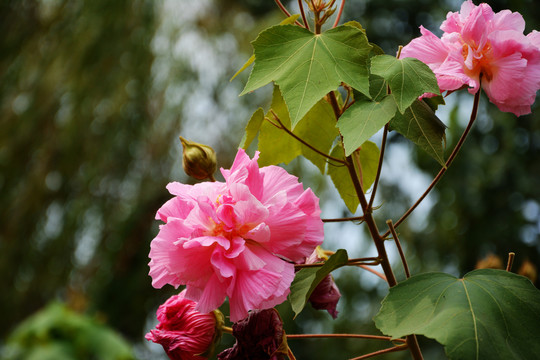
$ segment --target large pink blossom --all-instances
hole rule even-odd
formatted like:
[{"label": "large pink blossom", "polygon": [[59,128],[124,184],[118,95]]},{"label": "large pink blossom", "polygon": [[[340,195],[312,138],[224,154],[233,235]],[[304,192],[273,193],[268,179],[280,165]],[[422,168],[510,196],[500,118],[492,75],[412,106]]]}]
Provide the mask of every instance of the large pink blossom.
[{"label": "large pink blossom", "polygon": [[460,12],[449,12],[441,27],[444,33],[440,39],[424,27],[420,28],[422,36],[411,41],[401,52],[401,57],[414,57],[426,63],[436,75],[441,91],[455,90],[467,85],[470,93],[477,93],[481,85],[490,100],[502,111],[511,112],[518,116],[530,113],[537,91],[540,87],[540,32],[534,31],[524,36],[525,22],[519,13],[506,10],[495,13],[487,3],[476,6],[469,0],[462,4]]},{"label": "large pink blossom", "polygon": [[171,360],[203,360],[209,358],[201,354],[210,353],[213,345],[219,337],[221,332],[218,328],[222,325],[223,319],[217,319],[214,313],[202,313],[195,310],[196,303],[185,298],[185,291],[171,297],[157,309],[157,318],[159,322],[155,328],[145,335],[146,339],[162,345]]},{"label": "large pink blossom", "polygon": [[171,183],[166,187],[175,196],[158,210],[156,218],[165,222],[156,238],[152,241],[150,255],[150,275],[156,288],[169,284],[174,286],[187,285],[186,298],[197,301],[197,311],[208,312],[220,306],[229,296],[231,321],[237,321],[247,316],[249,310],[270,308],[286,300],[294,274],[294,263],[310,255],[323,239],[323,230],[318,199],[310,189],[304,190],[296,178],[277,166],[259,168],[257,162],[258,154],[252,159],[240,148],[230,170],[221,170],[226,182],[206,182],[193,185]]}]

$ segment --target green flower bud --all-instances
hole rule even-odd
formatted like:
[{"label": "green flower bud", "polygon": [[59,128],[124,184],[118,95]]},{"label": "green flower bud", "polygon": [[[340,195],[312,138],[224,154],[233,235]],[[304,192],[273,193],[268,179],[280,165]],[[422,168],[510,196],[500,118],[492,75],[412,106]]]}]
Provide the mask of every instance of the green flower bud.
[{"label": "green flower bud", "polygon": [[180,140],[183,147],[183,156],[182,163],[184,170],[188,175],[200,180],[209,178],[211,181],[215,181],[213,175],[217,167],[217,160],[215,151],[209,146],[189,141],[180,136]]}]

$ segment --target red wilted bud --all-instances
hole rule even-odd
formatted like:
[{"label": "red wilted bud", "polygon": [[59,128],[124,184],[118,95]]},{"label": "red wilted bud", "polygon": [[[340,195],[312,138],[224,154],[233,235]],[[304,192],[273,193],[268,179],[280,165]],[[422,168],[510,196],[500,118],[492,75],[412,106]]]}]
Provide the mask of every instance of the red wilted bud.
[{"label": "red wilted bud", "polygon": [[285,333],[283,329],[283,324],[278,312],[273,309],[255,310],[250,312],[248,317],[238,322],[233,325],[233,334],[236,338],[236,342],[233,347],[225,350],[218,355],[218,360],[242,360],[246,359],[253,360],[283,360],[288,349]]},{"label": "red wilted bud", "polygon": [[[316,310],[327,310],[330,315],[335,319],[339,312],[336,310],[337,304],[341,296],[339,289],[337,287],[331,274],[329,274],[318,284],[308,300]],[[321,262],[327,260],[327,256],[323,253],[325,252],[318,246],[313,253],[306,260],[305,264],[311,264]]]},{"label": "red wilted bud", "polygon": [[185,290],[179,294],[173,296],[158,308],[157,313],[157,318],[159,322],[155,329],[146,334],[146,339],[162,345],[169,358],[173,360],[204,360],[208,358],[213,351],[215,346],[221,340],[221,329],[224,322],[224,317],[218,310],[208,313],[202,313],[195,310],[196,302],[184,298]]},{"label": "red wilted bud", "polygon": [[180,138],[183,148],[183,154],[182,163],[185,173],[199,180],[203,180],[208,178],[213,181],[214,179],[213,175],[217,167],[217,160],[215,151],[209,146],[189,141],[180,136]]}]

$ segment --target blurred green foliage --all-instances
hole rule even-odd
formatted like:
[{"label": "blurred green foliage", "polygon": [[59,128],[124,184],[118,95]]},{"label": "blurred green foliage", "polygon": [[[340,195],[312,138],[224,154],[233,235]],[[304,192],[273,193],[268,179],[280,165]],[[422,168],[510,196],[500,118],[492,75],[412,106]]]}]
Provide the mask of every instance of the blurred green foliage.
[{"label": "blurred green foliage", "polygon": [[110,329],[104,326],[94,319],[76,313],[60,303],[51,303],[19,325],[8,339],[3,358],[13,360],[66,360],[77,359],[130,360],[134,359],[130,344]]}]

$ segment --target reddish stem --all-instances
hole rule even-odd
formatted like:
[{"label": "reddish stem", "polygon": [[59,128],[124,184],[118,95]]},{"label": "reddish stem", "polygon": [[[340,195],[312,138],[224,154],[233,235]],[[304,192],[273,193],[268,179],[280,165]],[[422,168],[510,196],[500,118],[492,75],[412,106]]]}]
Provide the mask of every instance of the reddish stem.
[{"label": "reddish stem", "polygon": [[339,22],[344,8],[345,2],[345,0],[342,0],[340,6],[340,7],[336,16],[335,23],[334,21],[333,28],[337,27],[337,26]]}]

